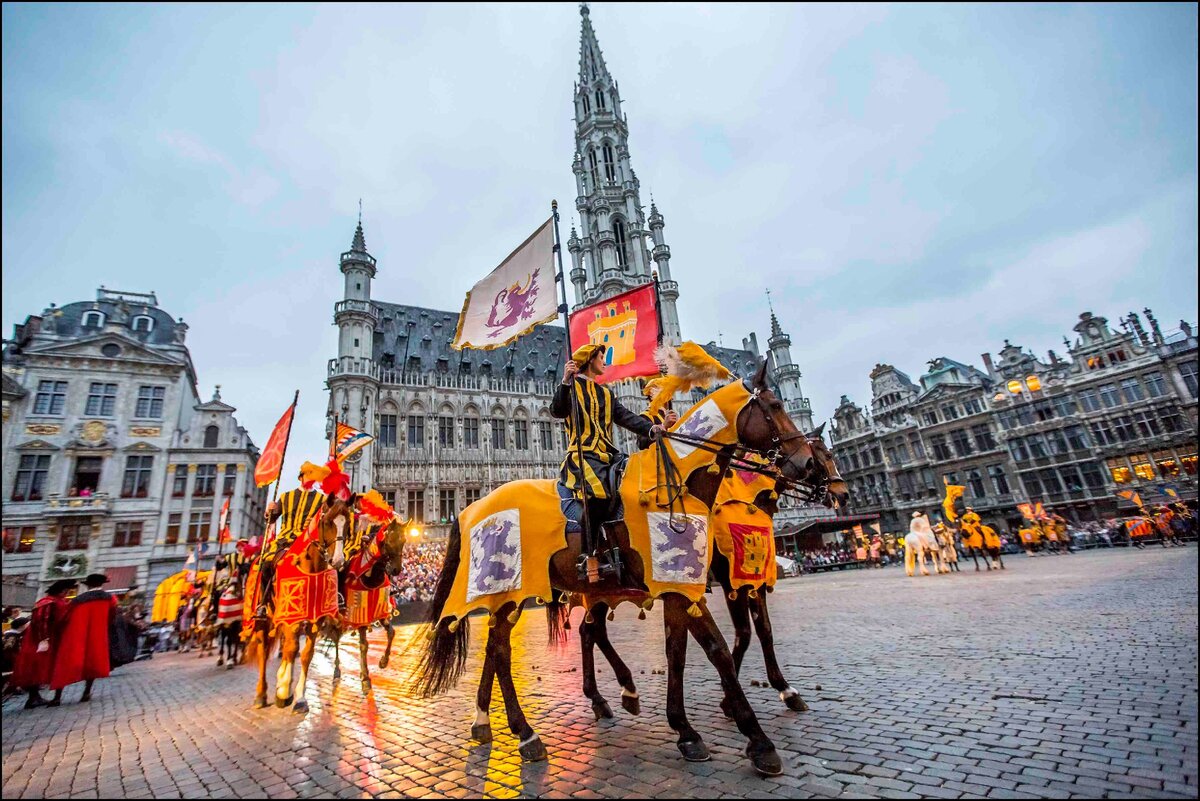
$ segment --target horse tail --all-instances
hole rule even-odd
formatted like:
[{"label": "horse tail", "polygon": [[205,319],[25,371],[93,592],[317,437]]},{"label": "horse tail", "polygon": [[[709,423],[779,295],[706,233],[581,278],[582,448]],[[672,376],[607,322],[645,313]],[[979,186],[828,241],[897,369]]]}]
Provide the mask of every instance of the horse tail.
[{"label": "horse tail", "polygon": [[415,672],[415,689],[422,697],[427,698],[442,694],[455,686],[465,669],[469,636],[469,621],[467,617],[456,620],[442,620],[442,614],[460,568],[461,532],[459,522],[456,517],[451,526],[445,560],[425,622],[431,628]]},{"label": "horse tail", "polygon": [[552,589],[552,597],[546,604],[546,612],[548,643],[553,646],[560,646],[565,645],[568,639],[568,635],[570,608],[563,599],[565,595],[560,598],[554,598]]}]

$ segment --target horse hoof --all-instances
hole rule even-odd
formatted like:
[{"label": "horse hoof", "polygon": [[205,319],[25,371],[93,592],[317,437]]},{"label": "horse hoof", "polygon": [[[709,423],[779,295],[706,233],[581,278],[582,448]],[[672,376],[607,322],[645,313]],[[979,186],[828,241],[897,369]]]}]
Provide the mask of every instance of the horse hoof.
[{"label": "horse hoof", "polygon": [[701,740],[690,742],[681,742],[677,743],[679,750],[687,762],[705,762],[710,760],[711,756],[706,744]]},{"label": "horse hoof", "polygon": [[235,665],[236,664],[232,661],[231,661],[225,665],[226,670],[230,670],[234,669]]},{"label": "horse hoof", "polygon": [[370,695],[372,690],[372,686],[370,681],[364,680],[361,684],[361,691],[363,695]]},{"label": "horse hoof", "polygon": [[294,705],[292,711],[297,714],[306,714],[309,710],[309,706],[307,700],[299,700]]},{"label": "horse hoof", "polygon": [[534,739],[526,743],[520,745],[518,750],[523,759],[528,762],[532,762],[546,760],[548,757],[546,749],[540,738],[535,735]]},{"label": "horse hoof", "polygon": [[640,698],[636,696],[624,696],[623,694],[621,701],[622,707],[631,714],[636,716],[640,714]]},{"label": "horse hoof", "polygon": [[490,724],[484,724],[480,725],[473,725],[471,728],[471,739],[482,744],[486,744],[492,742],[492,733]]},{"label": "horse hoof", "polygon": [[610,706],[606,700],[602,699],[597,699],[592,701],[592,707],[596,720],[603,718],[610,719],[614,717],[613,713]]},{"label": "horse hoof", "polygon": [[340,681],[341,677],[341,673],[340,669],[336,669],[333,673],[333,679],[335,682]]},{"label": "horse hoof", "polygon": [[289,696],[288,698],[282,699],[276,698],[275,704],[277,708],[283,709],[289,706],[293,703],[294,696]]},{"label": "horse hoof", "polygon": [[769,777],[781,775],[783,770],[782,762],[776,751],[772,748],[771,750],[763,753],[755,754],[750,754],[747,748],[747,755],[751,760],[754,768],[760,775]]},{"label": "horse hoof", "polygon": [[800,695],[798,694],[788,696],[784,701],[788,709],[797,712],[804,712],[809,710],[809,707]]},{"label": "horse hoof", "polygon": [[380,660],[378,667],[381,669],[386,669],[389,663],[388,655],[385,654]]},{"label": "horse hoof", "polygon": [[218,659],[217,664],[216,662],[217,667],[221,667],[224,665],[224,661],[223,657]]},{"label": "horse hoof", "polygon": [[254,708],[262,709],[267,707],[268,703],[265,696],[260,696],[255,699]]},{"label": "horse hoof", "polygon": [[728,699],[723,699],[720,703],[720,708],[722,712],[726,719],[731,720],[735,719],[730,708]]}]

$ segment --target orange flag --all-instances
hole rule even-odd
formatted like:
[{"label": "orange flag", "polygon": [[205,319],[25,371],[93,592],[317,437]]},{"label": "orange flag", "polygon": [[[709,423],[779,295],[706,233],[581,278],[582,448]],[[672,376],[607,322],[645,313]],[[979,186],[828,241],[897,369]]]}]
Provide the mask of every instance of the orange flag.
[{"label": "orange flag", "polygon": [[278,479],[281,472],[293,417],[296,405],[296,399],[279,420],[271,434],[259,458],[254,474],[256,486],[263,487]]}]

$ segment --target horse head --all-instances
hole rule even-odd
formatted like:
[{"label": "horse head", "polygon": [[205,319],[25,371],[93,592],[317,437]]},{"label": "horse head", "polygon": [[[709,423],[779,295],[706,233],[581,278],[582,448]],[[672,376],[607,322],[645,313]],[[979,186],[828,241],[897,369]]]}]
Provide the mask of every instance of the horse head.
[{"label": "horse head", "polygon": [[385,526],[380,543],[380,550],[382,557],[385,561],[385,570],[389,576],[397,575],[403,567],[403,551],[406,539],[406,533],[412,520],[402,521],[397,515]]},{"label": "horse head", "polygon": [[826,490],[821,501],[826,507],[841,509],[847,505],[849,498],[849,491],[847,482],[841,477],[835,460],[832,453],[823,440],[824,423],[815,430],[807,435],[808,440],[812,448],[815,465],[815,470],[821,474],[821,479],[825,486]]},{"label": "horse head", "polygon": [[783,404],[767,385],[767,364],[764,360],[755,375],[743,382],[752,397],[738,415],[737,426],[738,439],[741,444],[765,454],[774,465],[779,468],[783,478],[790,482],[801,483],[807,480],[812,472],[814,453],[807,437],[799,431],[784,409]]},{"label": "horse head", "polygon": [[314,570],[323,570],[331,566],[339,570],[344,562],[344,546],[346,533],[353,527],[353,510],[356,498],[344,499],[333,494],[328,494],[323,508],[317,520],[318,533],[314,545],[318,550],[313,566]]}]

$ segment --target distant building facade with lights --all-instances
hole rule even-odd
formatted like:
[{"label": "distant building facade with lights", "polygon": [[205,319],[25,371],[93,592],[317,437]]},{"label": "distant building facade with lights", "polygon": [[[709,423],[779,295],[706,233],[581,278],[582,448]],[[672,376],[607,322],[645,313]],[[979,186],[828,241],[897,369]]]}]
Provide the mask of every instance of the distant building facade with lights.
[{"label": "distant building facade with lights", "polygon": [[1050,351],[1044,360],[1006,341],[996,360],[984,353],[982,369],[944,357],[935,358],[916,382],[892,365],[877,365],[871,374],[872,398],[869,412],[843,396],[833,418],[832,439],[839,468],[851,487],[851,512],[879,514],[885,531],[904,531],[913,510],[935,511],[939,506],[945,482],[966,486],[965,499],[985,520],[1005,527],[1020,522],[1019,503],[1041,501],[1046,508],[1074,521],[1096,520],[1132,510],[1132,504],[1116,495],[1122,489],[1135,489],[1148,505],[1173,499],[1162,491],[1170,488],[1183,500],[1194,501],[1197,495],[1197,339],[1193,327],[1181,320],[1179,329],[1164,335],[1150,309],[1144,309],[1148,330],[1135,312],[1121,319],[1121,331],[1113,331],[1106,319],[1085,311],[1074,326],[1075,340],[1065,339],[1067,358]]}]

